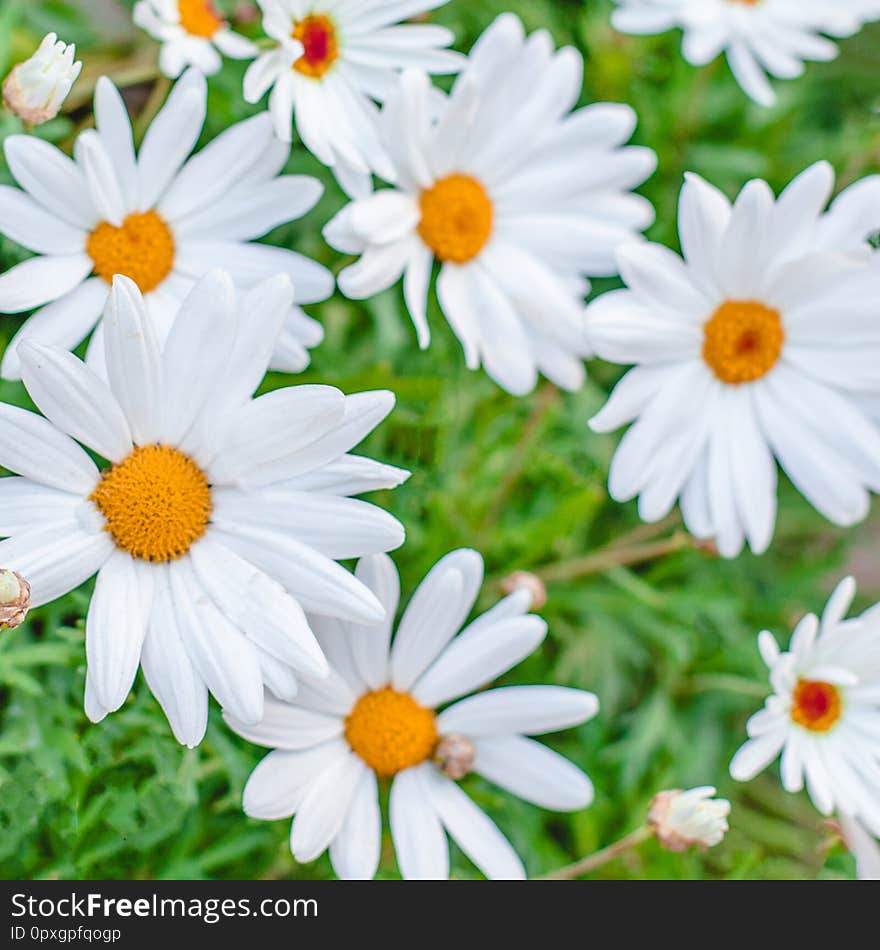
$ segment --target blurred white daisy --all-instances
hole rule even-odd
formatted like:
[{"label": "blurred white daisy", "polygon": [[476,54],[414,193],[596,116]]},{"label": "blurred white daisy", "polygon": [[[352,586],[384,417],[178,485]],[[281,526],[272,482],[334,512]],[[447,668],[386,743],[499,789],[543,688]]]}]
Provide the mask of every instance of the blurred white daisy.
[{"label": "blurred white daisy", "polygon": [[493,379],[512,394],[525,394],[535,386],[539,371],[564,389],[577,389],[584,381],[583,357],[590,355],[584,331],[582,298],[589,288],[587,277],[617,274],[614,251],[654,221],[649,201],[629,192],[653,173],[657,158],[649,148],[623,147],[635,130],[636,114],[626,105],[595,104],[571,113],[582,90],[583,57],[573,48],[555,49],[550,35],[542,29],[527,38],[519,18],[507,13],[496,20],[477,43],[444,108],[437,112],[427,77],[419,72],[405,72],[399,92],[386,103],[382,118],[385,144],[394,158],[397,186],[346,206],[325,228],[325,239],[341,251],[362,257],[339,275],[339,287],[349,298],[369,298],[403,277],[406,303],[423,349],[431,343],[426,311],[433,263],[440,262],[437,290],[442,310],[463,347],[469,368],[483,366]]},{"label": "blurred white daisy", "polygon": [[[197,70],[189,70],[175,85],[135,155],[130,121],[122,98],[108,78],[99,79],[95,97],[96,127],[77,136],[73,161],[47,142],[25,134],[7,137],[4,144],[9,169],[23,190],[0,185],[0,232],[39,255],[0,274],[0,312],[15,313],[38,308],[9,344],[0,369],[4,378],[20,379],[19,344],[26,339],[73,349],[98,325],[115,274],[130,277],[142,292],[159,341],[163,342],[181,303],[195,281],[216,266],[228,271],[241,290],[281,272],[293,280],[296,304],[319,302],[333,293],[334,279],[326,268],[293,251],[253,242],[275,227],[300,217],[315,205],[322,193],[321,183],[310,177],[281,175],[290,149],[276,140],[268,117],[263,114],[233,125],[191,158],[206,116],[206,80]],[[315,346],[322,338],[321,326],[293,306],[271,362],[273,368],[292,373],[308,364],[307,346]],[[99,365],[104,351],[100,326],[94,336],[86,361]]]},{"label": "blurred white daisy", "polygon": [[249,727],[227,709],[226,722],[245,738],[273,749],[252,773],[244,793],[244,810],[253,817],[272,820],[294,815],[290,846],[297,861],[310,862],[327,849],[338,877],[371,879],[378,869],[382,832],[377,781],[390,779],[390,825],[400,871],[405,879],[445,879],[450,872],[446,831],[487,878],[524,878],[523,864],[495,825],[455,783],[471,770],[513,794],[550,810],[581,810],[592,802],[593,788],[586,775],[560,755],[527,737],[578,725],[595,715],[599,705],[592,693],[552,686],[514,686],[481,692],[436,712],[439,707],[491,682],[533,652],[546,636],[546,623],[528,612],[532,596],[524,589],[510,595],[458,633],[476,600],[483,577],[483,559],[472,550],[458,550],[441,559],[418,587],[400,621],[392,645],[391,633],[399,596],[399,578],[392,560],[379,554],[360,561],[355,572],[385,606],[385,621],[368,627],[313,619],[314,628],[332,666],[328,680],[307,683],[291,705],[267,697],[265,719]]},{"label": "blurred white daisy", "polygon": [[870,491],[880,490],[880,430],[859,407],[865,395],[880,392],[880,325],[875,308],[880,289],[880,269],[872,265],[867,236],[880,226],[880,177],[865,179],[840,194],[828,213],[822,214],[835,184],[832,168],[820,162],[797,177],[776,200],[765,181],[750,181],[733,204],[698,176],[687,175],[679,204],[679,232],[685,260],[661,245],[641,243],[622,248],[617,258],[628,289],[603,294],[587,308],[588,335],[597,355],[614,363],[639,364],[625,375],[590,426],[601,433],[635,421],[623,438],[611,465],[608,490],[618,502],[639,496],[639,513],[646,522],[661,519],[680,497],[684,520],[695,537],[715,539],[723,556],[736,556],[746,539],[755,553],[766,551],[775,530],[778,462],[792,481],[818,511],[838,525],[852,525],[867,516]]},{"label": "blurred white daisy", "polygon": [[858,880],[880,880],[880,842],[873,836],[856,820],[843,816],[840,820],[841,829],[845,843],[855,858],[856,862]]},{"label": "blurred white daisy", "polygon": [[[403,527],[385,511],[346,496],[401,483],[408,473],[348,453],[390,412],[395,400],[390,392],[346,396],[330,386],[294,386],[253,399],[290,306],[292,291],[286,275],[268,280],[237,299],[229,276],[215,270],[194,286],[160,351],[141,293],[129,278],[116,277],[105,316],[106,382],[68,351],[28,341],[20,347],[25,386],[44,416],[0,403],[0,465],[17,474],[0,482],[0,562],[29,579],[32,608],[60,597],[98,573],[86,621],[86,712],[94,722],[120,707],[130,690],[139,662],[180,743],[198,745],[205,732],[209,691],[246,723],[263,717],[263,681],[285,696],[296,692],[295,670],[326,676],[327,664],[306,618],[305,609],[368,623],[381,621],[385,611],[375,595],[335,561],[398,547],[404,539]],[[110,463],[99,472],[86,448]]]},{"label": "blurred white daisy", "polygon": [[731,760],[730,774],[739,781],[749,781],[781,753],[781,780],[786,791],[797,792],[806,786],[814,805],[825,816],[836,810],[840,815],[859,819],[876,835],[880,834],[880,604],[854,619],[844,619],[855,593],[855,581],[847,577],[834,591],[820,620],[810,613],[797,624],[787,652],[782,653],[770,632],[761,632],[758,642],[763,660],[769,668],[773,694],[747,724],[748,740]]},{"label": "blurred white daisy", "polygon": [[231,30],[229,24],[211,0],[138,0],[133,11],[134,22],[161,43],[159,62],[161,71],[170,78],[177,78],[187,66],[194,66],[206,75],[216,74],[222,67],[222,54],[234,59],[253,59],[258,53],[258,48],[249,40]]},{"label": "blurred white daisy", "polygon": [[15,66],[4,80],[2,91],[3,101],[7,108],[26,122],[37,125],[48,121],[56,116],[81,71],[82,63],[75,61],[75,45],[59,41],[55,33],[49,33],[44,38],[35,52],[29,59]]},{"label": "blurred white daisy", "polygon": [[648,818],[648,822],[662,847],[670,851],[679,852],[695,846],[705,849],[719,844],[728,830],[727,818],[731,808],[729,800],[715,798],[716,788],[709,786],[703,786],[684,791],[676,789],[659,792],[652,801]]},{"label": "blurred white daisy", "polygon": [[803,74],[805,61],[829,61],[837,55],[837,46],[822,33],[838,37],[853,35],[868,20],[880,17],[880,4],[875,0],[614,0],[618,5],[612,15],[612,23],[619,31],[636,34],[653,34],[676,28],[683,30],[683,55],[692,65],[703,66],[723,52],[738,83],[750,98],[764,106],[773,105],[777,98],[767,75],[789,80]]},{"label": "blurred white daisy", "polygon": [[342,187],[352,195],[369,193],[372,171],[389,180],[394,174],[392,161],[378,137],[376,101],[383,102],[395,86],[401,68],[416,67],[437,75],[456,72],[464,57],[445,48],[455,40],[453,34],[442,26],[421,24],[400,24],[400,21],[445,5],[445,0],[257,0],[263,11],[263,29],[279,46],[263,54],[250,66],[243,82],[246,101],[256,103],[271,89],[269,106],[279,138],[290,142],[294,122],[304,144],[320,161],[334,170]]}]

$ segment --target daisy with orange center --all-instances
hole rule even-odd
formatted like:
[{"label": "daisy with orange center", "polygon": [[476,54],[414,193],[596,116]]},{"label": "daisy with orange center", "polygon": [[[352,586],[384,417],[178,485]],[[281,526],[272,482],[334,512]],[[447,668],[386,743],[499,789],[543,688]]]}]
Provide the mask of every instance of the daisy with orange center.
[{"label": "daisy with orange center", "polygon": [[516,396],[532,391],[541,373],[564,389],[575,390],[585,382],[584,358],[590,354],[583,318],[583,298],[589,289],[589,277],[616,275],[615,250],[634,239],[654,220],[651,203],[630,191],[652,174],[657,158],[650,149],[627,145],[637,121],[629,106],[599,103],[571,112],[582,90],[583,59],[573,48],[556,49],[546,30],[527,36],[520,20],[510,13],[498,18],[477,42],[449,97],[440,97],[423,72],[406,71],[397,94],[387,101],[382,116],[383,143],[394,157],[396,186],[351,203],[324,228],[327,241],[342,252],[361,256],[339,275],[339,287],[349,298],[367,299],[403,279],[404,298],[422,349],[431,343],[426,307],[435,263],[440,266],[436,286],[442,311],[461,343],[468,368],[484,368],[497,383]]},{"label": "daisy with orange center", "polygon": [[322,195],[322,185],[314,178],[281,174],[290,149],[276,141],[269,116],[258,116],[233,125],[195,155],[190,155],[205,121],[207,92],[204,76],[192,69],[178,81],[135,153],[131,125],[122,97],[106,77],[98,81],[95,98],[96,129],[82,132],[75,141],[73,161],[44,141],[28,136],[8,136],[4,145],[9,167],[22,190],[0,185],[0,231],[40,255],[0,274],[0,312],[20,312],[38,308],[6,348],[0,370],[5,379],[20,379],[19,343],[29,340],[73,349],[93,331],[86,361],[102,373],[103,344],[100,320],[115,275],[130,278],[143,294],[160,343],[165,340],[180,304],[197,279],[216,266],[224,267],[243,291],[279,273],[286,273],[294,283],[296,297],[273,355],[272,368],[289,372],[300,372],[309,362],[308,349],[322,341],[322,328],[298,307],[327,298],[333,290],[333,277],[324,267],[293,251],[256,243],[257,238],[309,211]]},{"label": "daisy with orange center", "polygon": [[791,79],[803,74],[805,61],[829,61],[837,55],[837,46],[825,36],[844,37],[856,33],[866,21],[880,18],[880,3],[875,0],[720,0],[615,0],[617,6],[612,15],[612,23],[620,31],[633,34],[653,34],[675,29],[683,31],[683,54],[687,61],[696,66],[704,66],[723,53],[737,82],[750,98],[761,105],[770,106],[776,102],[776,94],[768,78]]},{"label": "daisy with orange center", "polygon": [[134,22],[161,43],[159,61],[162,72],[170,78],[177,78],[187,66],[195,67],[206,75],[215,75],[222,67],[222,55],[239,60],[253,59],[258,53],[258,48],[249,40],[233,31],[212,0],[138,0],[133,11]]},{"label": "daisy with orange center", "polygon": [[[245,723],[262,718],[265,683],[277,697],[296,694],[298,676],[326,677],[329,667],[304,610],[363,623],[381,621],[385,610],[373,593],[334,560],[395,549],[404,538],[402,526],[386,512],[348,496],[401,483],[408,473],[348,454],[394,406],[391,393],[364,393],[348,397],[330,386],[290,387],[253,399],[289,311],[293,292],[288,278],[282,274],[239,296],[227,275],[215,270],[194,286],[161,349],[138,286],[128,278],[115,277],[106,315],[104,379],[64,350],[27,341],[21,348],[23,379],[42,416],[0,403],[0,464],[17,475],[0,481],[0,558],[28,580],[34,607],[56,599],[98,574],[86,621],[86,713],[95,722],[122,706],[140,664],[180,743],[198,745],[206,728],[209,692]],[[101,472],[80,444],[107,461]]]},{"label": "daisy with orange center", "polygon": [[784,788],[793,793],[806,787],[818,811],[860,821],[876,835],[880,834],[880,615],[877,605],[856,618],[845,619],[855,593],[855,582],[850,577],[839,583],[820,618],[810,613],[797,624],[787,652],[781,652],[775,638],[765,630],[758,641],[762,658],[769,669],[773,692],[762,709],[748,720],[748,740],[737,753],[730,765],[731,776],[740,781],[748,781],[781,754],[781,775]]},{"label": "daisy with orange center", "polygon": [[868,237],[880,226],[880,179],[872,176],[850,187],[825,211],[835,180],[829,164],[820,162],[803,172],[776,199],[764,181],[749,182],[732,205],[719,191],[695,175],[687,174],[678,209],[683,259],[661,245],[632,243],[617,256],[626,289],[606,293],[587,306],[587,335],[597,355],[614,363],[633,364],[590,425],[602,433],[632,422],[612,461],[609,477],[610,495],[622,503],[638,497],[640,516],[649,523],[663,518],[679,499],[685,523],[696,537],[713,539],[724,556],[736,556],[746,542],[756,554],[767,550],[776,526],[777,463],[817,510],[838,525],[852,525],[867,516],[870,492],[880,490],[880,427],[866,415],[880,386],[880,326],[868,301],[880,296],[880,271],[873,265]]},{"label": "daisy with orange center", "polygon": [[589,806],[594,792],[587,776],[555,752],[529,738],[586,722],[599,707],[593,694],[559,687],[515,686],[493,689],[459,699],[496,679],[535,650],[547,634],[545,622],[529,613],[531,592],[520,589],[461,629],[472,609],[483,579],[483,559],[473,550],[458,550],[439,560],[415,591],[391,640],[399,596],[399,579],[393,562],[382,554],[360,560],[356,573],[387,610],[382,624],[364,625],[310,618],[332,668],[328,679],[319,682],[304,676],[297,697],[286,703],[267,695],[265,718],[257,725],[245,725],[229,710],[225,720],[242,736],[274,750],[256,767],[244,791],[244,810],[253,817],[271,820],[293,816],[290,847],[297,861],[311,862],[326,849],[339,878],[373,878],[379,866],[382,834],[380,791],[388,782],[391,832],[402,877],[438,880],[450,876],[447,832],[487,878],[523,878],[526,870],[499,830],[456,784],[471,772],[543,808],[569,811]]},{"label": "daisy with orange center", "polygon": [[263,28],[278,46],[261,54],[249,68],[244,81],[245,100],[255,104],[271,89],[268,104],[279,138],[290,142],[295,127],[305,146],[336,174],[341,186],[352,196],[370,193],[372,172],[388,180],[394,173],[389,151],[379,140],[376,102],[383,102],[396,86],[399,71],[413,65],[435,74],[455,73],[463,57],[445,48],[453,42],[453,33],[437,25],[400,22],[444,5],[449,0],[407,0],[403,3],[389,3],[385,0],[360,0],[356,3],[333,0],[258,0],[263,16]]}]

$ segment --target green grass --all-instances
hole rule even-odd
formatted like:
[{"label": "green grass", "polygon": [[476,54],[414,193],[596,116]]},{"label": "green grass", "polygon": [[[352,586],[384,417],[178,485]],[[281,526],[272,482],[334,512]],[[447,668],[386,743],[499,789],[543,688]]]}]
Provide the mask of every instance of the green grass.
[{"label": "green grass", "polygon": [[[633,567],[613,566],[616,554],[592,562],[601,569],[550,584],[545,616],[551,629],[544,648],[507,676],[504,682],[546,682],[591,689],[603,703],[597,720],[548,741],[588,771],[598,789],[594,806],[573,816],[545,813],[472,778],[465,787],[509,836],[535,876],[601,847],[642,823],[650,797],[661,788],[713,783],[733,802],[732,830],[722,845],[706,853],[668,854],[652,842],[602,870],[602,876],[643,878],[852,877],[853,862],[834,841],[805,796],[785,795],[772,769],[745,787],[730,781],[726,764],[744,737],[744,721],[761,704],[767,678],[754,639],[764,625],[786,638],[793,621],[806,610],[818,610],[858,549],[876,542],[876,522],[846,533],[830,527],[784,483],[777,536],[769,554],[723,562],[687,543]],[[261,823],[243,817],[239,804],[244,781],[263,753],[226,730],[215,706],[205,742],[192,752],[179,747],[141,677],[125,707],[96,727],[85,719],[83,624],[89,587],[33,612],[26,627],[0,635],[0,865],[4,878],[320,878],[333,876],[327,859],[297,867],[288,850],[289,822]],[[516,400],[464,366],[459,346],[432,303],[433,347],[421,353],[397,288],[365,304],[335,298],[310,309],[328,331],[310,369],[298,379],[271,377],[266,388],[298,382],[332,383],[348,392],[384,386],[398,393],[398,409],[365,446],[369,455],[413,470],[409,484],[373,499],[405,522],[409,537],[399,564],[408,593],[438,556],[459,545],[474,546],[485,555],[489,579],[479,605],[483,609],[499,598],[499,579],[513,569],[555,569],[614,545],[639,526],[634,505],[618,506],[606,496],[606,470],[618,436],[594,436],[586,425],[621,371],[594,361],[584,390],[564,396],[544,383],[531,397]],[[636,140],[658,151],[660,170],[642,189],[658,209],[650,237],[676,247],[675,210],[682,173],[692,169],[733,194],[749,177],[765,177],[777,189],[812,161],[829,159],[845,185],[880,165],[880,96],[876,68],[880,27],[845,42],[837,63],[810,65],[803,80],[779,84],[780,105],[769,112],[749,104],[721,62],[696,71],[679,56],[680,37],[628,38],[610,30],[608,0],[453,0],[435,18],[455,29],[462,50],[505,8],[582,50],[587,60],[583,100],[626,101],[640,114]],[[119,79],[150,74],[156,46],[121,18],[87,17],[86,4],[47,0],[5,0],[0,15],[0,74],[30,51],[49,28],[76,42],[86,65],[80,93],[101,69]],[[273,233],[271,242],[296,247],[338,270],[346,262],[323,244],[319,229],[344,200],[319,163],[297,148],[290,167],[322,177],[328,194],[309,218]],[[241,101],[242,65],[231,63],[212,81],[206,139],[254,110]],[[86,105],[37,131],[62,145],[92,120]],[[153,107],[148,81],[126,93],[135,107]],[[27,255],[0,237],[0,269]],[[2,383],[0,399],[28,406],[22,386]],[[864,576],[859,604],[880,597],[880,581]],[[1,317],[0,348],[5,345],[21,318]],[[453,854],[454,876],[478,876],[464,857]],[[389,840],[380,875],[397,876]],[[667,522],[652,537],[678,537],[678,522]],[[15,119],[0,118],[0,136],[20,131]]]}]

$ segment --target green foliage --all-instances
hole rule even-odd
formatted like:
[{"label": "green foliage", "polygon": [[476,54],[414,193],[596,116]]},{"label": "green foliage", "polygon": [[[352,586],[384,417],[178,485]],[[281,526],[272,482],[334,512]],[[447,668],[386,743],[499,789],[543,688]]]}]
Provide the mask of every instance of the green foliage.
[{"label": "green foliage", "polygon": [[[637,565],[616,565],[614,552],[599,569],[550,583],[545,615],[552,631],[544,648],[507,676],[507,682],[549,682],[594,690],[603,704],[597,720],[548,740],[591,774],[597,790],[595,806],[575,815],[547,814],[474,779],[466,787],[509,836],[535,876],[615,840],[643,822],[649,799],[660,788],[713,783],[733,801],[732,830],[724,844],[708,853],[668,854],[651,842],[601,871],[608,877],[703,878],[852,877],[852,861],[832,840],[805,796],[785,795],[773,770],[744,787],[728,779],[727,762],[744,738],[744,719],[762,703],[767,675],[757,655],[755,635],[764,626],[784,637],[804,610],[818,610],[858,547],[876,540],[876,525],[845,533],[830,527],[787,486],[783,487],[778,535],[769,554],[723,562],[683,541],[674,522],[659,526],[652,539],[678,538],[668,554]],[[263,752],[226,731],[215,707],[206,740],[196,751],[179,747],[141,677],[124,708],[96,727],[85,719],[83,625],[87,588],[33,613],[24,628],[0,634],[0,865],[4,877],[119,878],[331,877],[326,857],[308,867],[296,867],[287,847],[289,822],[255,823],[240,812],[241,788]],[[549,568],[561,577],[577,559],[619,544],[640,526],[633,505],[617,506],[606,495],[607,468],[617,437],[592,435],[586,426],[620,371],[594,362],[586,389],[564,396],[545,384],[527,399],[510,398],[480,373],[466,371],[459,347],[433,302],[431,350],[421,352],[396,288],[365,304],[335,298],[309,310],[325,325],[327,338],[300,379],[269,377],[266,389],[297,382],[333,383],[347,392],[385,386],[398,394],[398,408],[364,448],[372,456],[413,470],[409,484],[375,498],[408,526],[408,543],[398,560],[407,592],[439,556],[458,545],[474,546],[486,556],[488,579],[479,606],[484,609],[500,596],[500,579],[512,570]],[[876,64],[880,27],[847,41],[836,64],[810,64],[803,80],[779,84],[780,105],[768,111],[749,104],[720,61],[698,71],[682,61],[677,34],[641,38],[618,35],[609,27],[609,0],[453,0],[434,17],[454,28],[462,49],[504,8],[519,12],[529,28],[547,27],[559,44],[573,43],[587,56],[584,100],[627,101],[640,115],[636,140],[658,151],[660,170],[643,189],[659,212],[651,238],[676,246],[675,210],[682,173],[693,169],[733,194],[749,177],[763,176],[778,188],[815,159],[830,159],[845,185],[880,164],[880,122]],[[87,66],[80,84],[93,84],[98,66],[120,81],[155,60],[155,45],[120,16],[97,16],[98,1],[4,0],[0,14],[0,68],[22,59],[49,28],[76,42]],[[323,244],[319,229],[344,200],[329,175],[301,148],[295,149],[290,168],[322,177],[328,193],[309,218],[273,233],[271,242],[297,248],[338,270],[346,263]],[[213,80],[205,140],[254,110],[240,98],[241,64],[231,63]],[[36,131],[63,146],[92,121],[87,94],[73,112]],[[133,109],[155,108],[148,79],[126,88]],[[5,269],[28,255],[0,238],[0,268]],[[28,406],[22,386],[3,382],[0,399]],[[21,318],[0,317],[0,348],[4,347]],[[464,857],[454,856],[455,877],[478,876]],[[0,137],[21,130],[16,119],[0,117]],[[876,580],[861,587],[862,604],[879,594]],[[381,875],[396,875],[389,841]]]}]

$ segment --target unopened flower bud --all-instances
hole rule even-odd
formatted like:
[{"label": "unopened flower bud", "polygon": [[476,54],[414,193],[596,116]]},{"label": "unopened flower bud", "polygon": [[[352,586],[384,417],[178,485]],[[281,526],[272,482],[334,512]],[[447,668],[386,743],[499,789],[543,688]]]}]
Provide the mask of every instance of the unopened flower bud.
[{"label": "unopened flower bud", "polygon": [[541,579],[535,574],[525,571],[514,571],[503,580],[502,589],[506,595],[525,588],[532,594],[532,608],[539,611],[547,602],[547,594],[546,587]]},{"label": "unopened flower bud", "polygon": [[43,123],[56,116],[81,70],[82,62],[74,62],[75,46],[59,41],[55,33],[48,33],[37,50],[28,60],[15,66],[6,78],[2,88],[3,100],[8,109],[25,121],[35,125]]},{"label": "unopened flower bud", "polygon": [[704,849],[720,844],[728,828],[727,817],[730,812],[730,803],[723,799],[715,799],[716,789],[712,787],[698,787],[687,791],[669,790],[658,793],[651,802],[647,820],[662,847],[670,851],[681,852],[695,845]]},{"label": "unopened flower bud", "polygon": [[457,781],[463,778],[472,771],[475,760],[475,749],[470,739],[460,734],[449,734],[441,738],[434,755],[434,762],[442,772],[450,778]]},{"label": "unopened flower bud", "polygon": [[22,624],[28,612],[30,604],[30,585],[18,574],[8,569],[0,569],[0,629],[14,629]]}]

